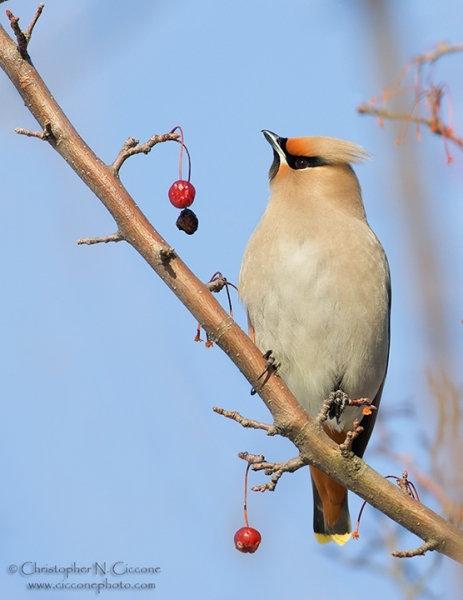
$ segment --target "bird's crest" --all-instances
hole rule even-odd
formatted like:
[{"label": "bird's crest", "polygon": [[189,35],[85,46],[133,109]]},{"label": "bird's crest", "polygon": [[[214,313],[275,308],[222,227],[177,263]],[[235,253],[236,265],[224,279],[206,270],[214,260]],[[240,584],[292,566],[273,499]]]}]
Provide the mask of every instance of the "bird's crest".
[{"label": "bird's crest", "polygon": [[313,137],[306,137],[288,138],[286,142],[286,152],[293,156],[314,157],[318,157],[331,164],[354,163],[358,163],[369,158],[369,153],[359,146],[351,142],[335,138],[319,136]]}]

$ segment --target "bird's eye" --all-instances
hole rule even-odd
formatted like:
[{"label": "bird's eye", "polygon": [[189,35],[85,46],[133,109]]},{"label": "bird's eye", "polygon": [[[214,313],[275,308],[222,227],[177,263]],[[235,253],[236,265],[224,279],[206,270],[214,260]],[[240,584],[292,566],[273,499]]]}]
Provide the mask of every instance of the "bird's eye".
[{"label": "bird's eye", "polygon": [[294,165],[295,169],[299,170],[307,168],[309,166],[309,162],[307,158],[301,157],[297,157],[294,163]]}]

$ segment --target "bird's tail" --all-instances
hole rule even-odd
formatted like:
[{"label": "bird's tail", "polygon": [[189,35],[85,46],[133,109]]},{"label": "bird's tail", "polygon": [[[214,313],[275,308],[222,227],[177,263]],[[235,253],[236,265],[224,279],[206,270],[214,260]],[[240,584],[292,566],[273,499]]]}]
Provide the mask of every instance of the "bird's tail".
[{"label": "bird's tail", "polygon": [[314,467],[310,467],[311,471],[314,503],[314,517],[313,524],[315,537],[318,542],[324,544],[328,543],[332,541],[338,545],[343,545],[351,538],[351,524],[349,512],[347,490],[335,481]]}]

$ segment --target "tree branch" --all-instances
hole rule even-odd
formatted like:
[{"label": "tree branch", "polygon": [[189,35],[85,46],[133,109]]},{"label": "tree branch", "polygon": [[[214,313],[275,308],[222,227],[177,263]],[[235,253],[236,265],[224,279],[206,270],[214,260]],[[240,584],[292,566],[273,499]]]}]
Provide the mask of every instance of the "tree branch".
[{"label": "tree branch", "polygon": [[442,136],[450,140],[463,149],[463,139],[456,135],[452,128],[447,126],[439,119],[435,119],[435,117],[425,117],[401,112],[397,113],[384,108],[380,108],[364,103],[357,107],[358,114],[367,114],[391,120],[396,120],[415,123],[429,127],[432,133]]},{"label": "tree branch", "polygon": [[273,415],[275,426],[281,434],[289,438],[299,449],[301,462],[314,465],[354,492],[395,521],[417,535],[427,544],[457,561],[463,563],[463,533],[429,509],[414,500],[354,456],[344,458],[339,447],[325,435],[315,421],[308,416],[279,377],[270,377],[264,386],[258,386],[258,378],[267,365],[260,351],[218,303],[208,289],[187,267],[152,226],[121,183],[113,168],[104,164],[85,143],[72,126],[33,66],[22,58],[15,43],[0,25],[0,64],[44,131],[49,123],[52,134],[46,140],[63,158],[102,202],[116,221],[118,230],[126,241],[133,246],[197,319],[210,336],[233,361],[261,397]]},{"label": "tree branch", "polygon": [[[432,83],[432,71],[426,81],[426,85],[422,85],[423,77],[423,69],[428,65],[432,65],[443,56],[452,53],[463,51],[463,44],[451,45],[441,41],[434,50],[414,58],[402,71],[398,81],[386,88],[378,99],[374,98],[368,103],[362,103],[357,109],[360,114],[369,114],[379,117],[381,126],[385,119],[402,121],[407,124],[416,123],[418,137],[420,125],[428,127],[433,134],[442,136],[449,164],[453,160],[447,148],[446,143],[448,139],[463,149],[463,138],[456,134],[451,123],[447,125],[444,120],[443,113],[443,100],[448,90],[446,85]],[[414,82],[412,87],[414,91],[414,101],[409,113],[391,111],[386,107],[391,98],[408,91],[411,87],[404,85],[404,81],[410,72],[414,72]],[[424,111],[430,116],[421,116],[421,112],[424,103]],[[377,107],[378,103],[382,103],[382,108]]]},{"label": "tree branch", "polygon": [[172,132],[162,135],[153,135],[145,144],[139,144],[139,141],[132,137],[129,138],[123,145],[117,157],[111,166],[114,172],[118,172],[125,161],[131,156],[141,153],[148,154],[155,145],[167,141],[177,141],[180,135]]}]

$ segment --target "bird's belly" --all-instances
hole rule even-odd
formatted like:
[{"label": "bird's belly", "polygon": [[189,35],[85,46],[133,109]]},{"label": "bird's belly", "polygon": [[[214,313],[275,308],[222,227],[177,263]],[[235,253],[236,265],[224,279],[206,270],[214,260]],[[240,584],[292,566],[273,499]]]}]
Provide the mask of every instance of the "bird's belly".
[{"label": "bird's belly", "polygon": [[[333,264],[328,256],[316,257],[292,251],[284,253],[284,262],[280,262],[276,256],[269,260],[262,275],[266,283],[252,292],[252,300],[246,298],[246,289],[242,295],[256,334],[256,343],[262,351],[272,350],[277,361],[281,363],[280,374],[299,402],[309,414],[316,417],[324,400],[333,391],[341,389],[352,399],[364,397],[374,398],[385,375],[388,351],[388,301],[382,255],[357,261],[354,271],[347,268],[349,260]],[[361,419],[362,409],[349,408],[345,411],[339,424],[333,421],[328,422],[330,427],[341,430],[350,428],[355,417]]]}]

